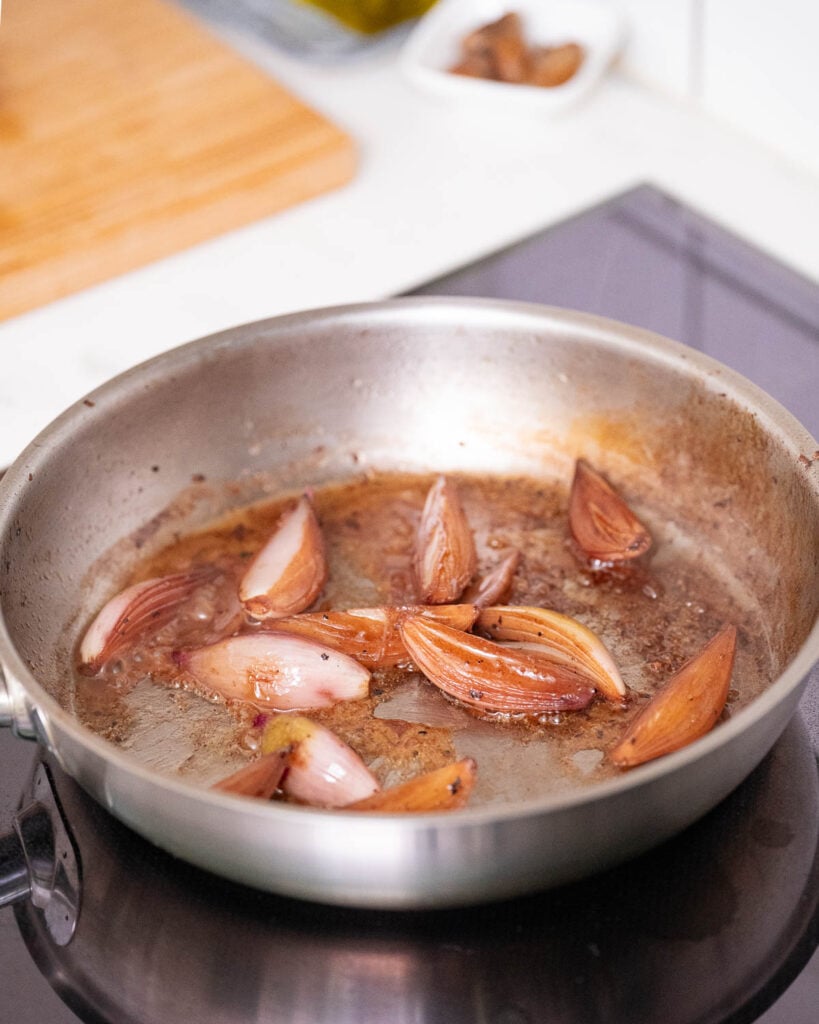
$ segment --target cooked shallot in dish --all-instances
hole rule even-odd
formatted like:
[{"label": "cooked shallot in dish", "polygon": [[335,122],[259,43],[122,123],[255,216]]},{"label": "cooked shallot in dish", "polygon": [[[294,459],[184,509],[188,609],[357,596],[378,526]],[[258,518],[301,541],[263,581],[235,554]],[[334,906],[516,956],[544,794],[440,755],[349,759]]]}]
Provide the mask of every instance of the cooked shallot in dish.
[{"label": "cooked shallot in dish", "polygon": [[622,498],[601,474],[592,468],[585,460],[579,459],[576,464],[569,505],[569,523],[573,538],[586,556],[601,563],[619,562],[636,558],[648,551],[652,543],[651,535]]},{"label": "cooked shallot in dish", "polygon": [[98,672],[104,664],[138,639],[144,632],[151,631],[155,634],[174,617],[181,604],[187,601],[200,585],[214,578],[215,570],[208,566],[193,569],[188,572],[176,573],[146,580],[128,587],[106,603],[85,633],[79,649],[80,670],[92,674]]},{"label": "cooked shallot in dish", "polygon": [[371,796],[380,789],[379,783],[356,752],[331,731],[319,723],[303,716],[279,715],[265,726],[262,736],[261,748],[263,756],[287,750],[287,769],[282,780],[282,791],[294,799],[309,805],[328,808],[341,807]]},{"label": "cooked shallot in dish", "polygon": [[299,710],[327,707],[341,701],[361,699],[367,695],[370,672],[356,661],[337,651],[300,637],[283,633],[259,632],[236,636],[199,648],[175,651],[173,657],[176,664],[206,689],[227,700],[248,702],[262,709]]},{"label": "cooked shallot in dish", "polygon": [[404,621],[400,627],[405,644],[415,663],[432,683],[451,696],[482,712],[535,715],[553,711],[582,709],[590,703],[595,693],[594,681],[578,669],[525,651],[506,649],[499,644],[442,625],[420,617],[413,617]]},{"label": "cooked shallot in dish", "polygon": [[409,657],[399,629],[400,622],[412,615],[422,615],[460,630],[470,630],[479,610],[472,604],[452,605],[417,605],[309,613],[277,620],[274,629],[307,637],[350,656],[370,668],[391,668],[409,662]]},{"label": "cooked shallot in dish", "polygon": [[473,535],[459,498],[456,486],[444,476],[440,476],[429,491],[423,509],[417,538],[416,567],[420,591],[425,603],[442,604],[456,602],[476,571],[477,561]]},{"label": "cooked shallot in dish", "polygon": [[686,663],[647,704],[630,726],[609,758],[620,767],[632,767],[672,752],[692,742],[711,730],[721,715],[727,701],[736,648],[736,628],[726,625],[705,647],[701,652]]},{"label": "cooked shallot in dish", "polygon": [[239,597],[248,613],[256,619],[270,619],[299,613],[308,608],[319,595],[327,579],[327,570],[322,533],[310,500],[303,495],[294,508],[284,516],[276,531],[255,557],[242,578],[239,588]]},{"label": "cooked shallot in dish", "polygon": [[578,72],[585,58],[585,49],[575,41],[560,42],[555,45],[532,45],[527,41],[521,16],[516,12],[509,13],[468,33],[462,41],[460,59],[449,70],[455,74],[513,84],[547,87],[555,87],[565,84]]}]

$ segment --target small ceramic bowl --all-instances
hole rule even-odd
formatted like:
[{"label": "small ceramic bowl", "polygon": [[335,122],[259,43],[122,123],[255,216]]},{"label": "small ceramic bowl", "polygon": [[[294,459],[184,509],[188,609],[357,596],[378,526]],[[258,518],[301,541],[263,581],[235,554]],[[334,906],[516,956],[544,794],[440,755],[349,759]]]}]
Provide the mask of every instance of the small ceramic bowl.
[{"label": "small ceramic bowl", "polygon": [[[545,111],[560,111],[578,101],[597,84],[622,48],[625,32],[623,21],[612,5],[585,0],[452,0],[440,0],[410,34],[401,52],[401,67],[411,80],[429,91],[445,96],[533,105]],[[468,33],[513,11],[521,16],[526,43],[537,46],[554,46],[570,42],[581,44],[585,52],[584,59],[576,73],[564,84],[548,87],[510,83],[452,73],[449,69],[460,60],[461,42]]]}]

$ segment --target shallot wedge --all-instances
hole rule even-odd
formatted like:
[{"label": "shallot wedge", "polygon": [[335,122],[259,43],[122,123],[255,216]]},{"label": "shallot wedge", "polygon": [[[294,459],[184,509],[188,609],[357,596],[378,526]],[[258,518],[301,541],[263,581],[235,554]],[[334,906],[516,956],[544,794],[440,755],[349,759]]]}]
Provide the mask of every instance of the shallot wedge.
[{"label": "shallot wedge", "polygon": [[686,663],[650,701],[631,724],[620,742],[610,754],[612,762],[621,767],[632,767],[672,752],[692,742],[710,731],[723,711],[727,698],[736,648],[736,628],[727,625],[712,638],[700,653]]},{"label": "shallot wedge", "polygon": [[594,681],[578,670],[525,651],[506,649],[494,642],[455,630],[421,617],[412,617],[400,625],[405,644],[416,665],[435,686],[464,703],[485,712],[536,714],[566,710],[576,710],[586,707],[595,695]]},{"label": "shallot wedge", "polygon": [[189,572],[152,578],[128,587],[106,603],[85,633],[79,649],[79,667],[84,674],[95,674],[107,662],[149,629],[155,633],[169,622],[183,603],[189,599],[198,587],[214,578],[216,571],[213,567],[204,566]]},{"label": "shallot wedge", "polygon": [[497,566],[485,575],[476,579],[462,594],[461,601],[476,605],[481,608],[496,604],[506,596],[511,586],[513,578],[521,559],[521,553],[517,550],[512,550],[500,561]]},{"label": "shallot wedge", "polygon": [[459,498],[456,486],[444,476],[440,476],[430,489],[427,495],[417,535],[415,566],[421,596],[427,604],[443,604],[455,602],[476,572],[477,558],[473,535]]},{"label": "shallot wedge", "polygon": [[475,783],[477,764],[471,757],[421,775],[404,783],[350,804],[344,809],[364,811],[417,813],[436,811],[449,811],[463,808],[467,803]]},{"label": "shallot wedge", "polygon": [[652,543],[651,535],[622,498],[607,481],[584,460],[579,459],[576,464],[569,502],[569,522],[571,533],[576,543],[589,558],[603,562],[616,562],[633,559],[648,551]]},{"label": "shallot wedge", "polygon": [[287,768],[291,752],[289,748],[283,748],[254,760],[237,771],[213,785],[213,789],[234,794],[269,800],[279,788],[283,776]]},{"label": "shallot wedge", "polygon": [[328,707],[342,701],[360,699],[367,696],[370,672],[353,659],[332,649],[303,638],[283,633],[262,632],[235,636],[200,648],[174,651],[174,660],[183,670],[210,691],[226,699],[248,702],[262,709],[283,710],[300,710]]},{"label": "shallot wedge", "polygon": [[341,807],[370,796],[379,790],[379,784],[357,753],[326,727],[303,716],[280,715],[266,725],[262,734],[261,749],[264,754],[271,754],[281,750],[289,750],[287,771],[282,780],[282,792],[301,802],[314,806],[330,808]]},{"label": "shallot wedge", "polygon": [[420,615],[443,623],[459,630],[469,630],[477,617],[477,608],[470,604],[426,606],[422,605],[395,607],[388,606],[365,609],[309,613],[277,620],[274,629],[307,637],[350,656],[369,668],[390,668],[406,663],[410,660],[398,627],[401,621],[411,615]]},{"label": "shallot wedge", "polygon": [[498,641],[524,641],[533,651],[540,647],[550,658],[572,667],[577,667],[591,678],[599,692],[609,701],[621,703],[626,696],[626,688],[611,654],[596,634],[573,618],[551,610],[529,606],[493,606],[483,609],[478,615],[476,627]]},{"label": "shallot wedge", "polygon": [[252,560],[239,585],[239,596],[248,614],[257,619],[268,619],[297,614],[310,606],[320,593],[327,580],[327,567],[322,533],[310,500],[304,495],[292,510],[284,516],[277,530]]}]

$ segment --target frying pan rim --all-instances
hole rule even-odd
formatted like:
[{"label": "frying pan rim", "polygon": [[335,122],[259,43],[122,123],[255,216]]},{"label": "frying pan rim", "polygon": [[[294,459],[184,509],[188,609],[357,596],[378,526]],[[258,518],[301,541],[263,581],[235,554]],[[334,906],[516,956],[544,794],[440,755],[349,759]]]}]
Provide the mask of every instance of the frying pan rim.
[{"label": "frying pan rim", "polygon": [[[205,355],[210,358],[224,345],[253,344],[262,336],[269,345],[288,337],[294,328],[360,318],[370,328],[396,319],[422,315],[429,308],[445,311],[456,326],[478,314],[531,318],[533,329],[549,320],[602,344],[674,365],[686,375],[716,387],[744,405],[795,459],[809,458],[803,470],[819,504],[819,464],[805,454],[815,452],[819,446],[802,424],[773,398],[742,375],[705,354],[656,333],[605,317],[544,305],[507,300],[433,296],[319,307],[246,323],[196,339],[145,360],[108,380],[63,411],[23,450],[0,482],[0,536],[8,528],[11,511],[34,470],[53,446],[71,435],[73,425],[88,415],[90,407],[102,413],[118,392],[165,377],[178,365],[186,366]],[[819,618],[792,660],[763,693],[700,739],[675,752],[588,787],[519,802],[462,809],[455,815],[440,812],[408,815],[343,811],[343,820],[414,831],[426,827],[453,829],[475,827],[489,820],[520,819],[567,811],[651,784],[655,779],[681,771],[752,727],[805,682],[819,655]],[[154,787],[219,808],[276,819],[339,818],[339,811],[257,801],[208,789],[152,770],[84,726],[38,683],[11,641],[0,604],[0,675],[24,691],[40,739],[60,757],[51,735],[54,725],[95,755]]]}]

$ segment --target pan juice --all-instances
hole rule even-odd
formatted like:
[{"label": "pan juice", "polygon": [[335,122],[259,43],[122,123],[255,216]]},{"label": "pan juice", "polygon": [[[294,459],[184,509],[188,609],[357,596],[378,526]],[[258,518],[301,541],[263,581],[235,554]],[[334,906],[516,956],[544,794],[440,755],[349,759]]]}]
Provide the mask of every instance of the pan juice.
[{"label": "pan juice", "polygon": [[[621,773],[606,759],[633,717],[664,682],[726,623],[737,625],[739,637],[726,716],[755,697],[774,675],[761,611],[724,565],[704,557],[696,539],[639,495],[626,496],[654,536],[653,550],[625,571],[594,571],[575,555],[567,530],[568,481],[451,474],[475,537],[480,575],[490,571],[511,548],[522,556],[504,604],[540,606],[572,616],[596,633],[611,652],[629,692],[623,707],[596,698],[587,709],[523,719],[500,715],[481,717],[447,697],[411,667],[373,670],[368,698],[303,713],[327,726],[357,751],[385,788],[468,755],[476,759],[479,773],[470,805],[529,800],[584,787]],[[170,652],[260,628],[247,620],[237,599],[238,580],[296,496],[290,495],[237,510],[206,528],[181,536],[164,550],[137,563],[125,584],[210,564],[219,572],[157,635],[144,637],[95,676],[74,675],[74,709],[84,724],[155,769],[209,785],[245,764],[258,746],[261,727],[272,713],[249,704],[219,700],[176,674]],[[413,565],[414,545],[421,512],[433,475],[373,474],[317,489],[311,496],[324,536],[329,572],[327,584],[311,611],[419,604]]]}]

